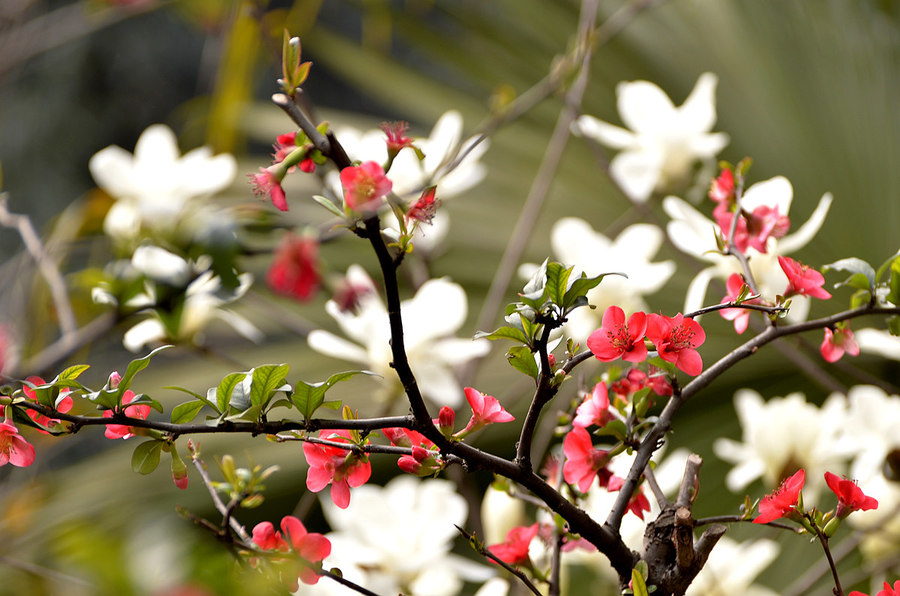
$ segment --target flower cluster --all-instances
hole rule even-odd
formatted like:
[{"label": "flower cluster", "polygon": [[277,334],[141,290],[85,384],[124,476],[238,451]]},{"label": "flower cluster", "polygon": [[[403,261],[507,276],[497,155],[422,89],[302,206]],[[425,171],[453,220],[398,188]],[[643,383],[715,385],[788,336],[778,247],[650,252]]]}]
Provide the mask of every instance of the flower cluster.
[{"label": "flower cluster", "polygon": [[[331,553],[331,542],[321,534],[308,532],[300,520],[292,516],[284,516],[280,525],[282,532],[275,531],[272,523],[267,521],[257,524],[252,530],[252,541],[261,551],[276,551],[282,553],[293,553],[299,560],[295,561],[296,565],[290,566],[291,572],[283,571],[282,578],[287,587],[293,592],[299,588],[297,579],[306,584],[316,584],[320,577],[321,561]],[[283,564],[289,563],[290,559],[278,560]]]},{"label": "flower cluster", "polygon": [[652,313],[648,315],[642,312],[633,313],[626,323],[623,310],[617,306],[610,306],[604,314],[601,328],[592,333],[587,342],[588,347],[598,360],[609,362],[620,358],[633,362],[641,362],[649,355],[643,339],[649,339],[656,347],[659,357],[690,375],[697,375],[703,370],[702,360],[696,349],[706,340],[705,332],[697,322],[690,318],[686,318],[680,313],[674,317],[669,317]]}]

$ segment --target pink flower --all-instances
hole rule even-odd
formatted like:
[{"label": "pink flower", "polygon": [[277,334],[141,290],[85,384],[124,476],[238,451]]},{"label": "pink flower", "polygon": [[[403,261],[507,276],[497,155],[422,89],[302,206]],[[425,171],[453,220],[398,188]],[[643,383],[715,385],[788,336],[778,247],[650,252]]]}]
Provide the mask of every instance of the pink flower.
[{"label": "pink flower", "polygon": [[782,482],[778,489],[763,498],[758,507],[759,514],[752,523],[766,524],[779,518],[789,516],[794,512],[794,508],[798,504],[800,492],[805,482],[805,470],[800,469],[792,476]]},{"label": "pink flower", "polygon": [[[747,328],[749,324],[750,314],[750,310],[741,308],[727,308],[719,311],[720,315],[727,320],[733,320],[735,330],[738,334],[742,334]],[[732,273],[726,282],[727,295],[722,299],[721,303],[725,303],[733,301],[738,297],[745,286],[747,285],[742,276],[737,273]],[[760,304],[759,299],[744,300],[742,304]]]},{"label": "pink flower", "polygon": [[845,478],[841,478],[834,474],[826,471],[824,475],[827,485],[838,498],[839,503],[836,512],[836,516],[840,518],[844,518],[852,512],[859,510],[863,511],[877,509],[878,505],[877,500],[872,497],[865,495],[856,483]]},{"label": "pink flower", "polygon": [[788,257],[783,256],[779,256],[778,260],[781,267],[788,279],[788,286],[785,292],[785,296],[802,295],[822,299],[830,299],[832,295],[822,288],[824,281],[824,277],[821,273],[814,269]]},{"label": "pink flower", "polygon": [[854,338],[849,322],[837,323],[833,331],[831,328],[825,328],[824,333],[824,338],[820,348],[823,358],[828,362],[836,362],[846,353],[852,356],[857,356],[859,353],[859,347]]},{"label": "pink flower", "polygon": [[9,463],[18,467],[26,467],[31,465],[35,459],[35,452],[34,447],[25,440],[19,433],[17,428],[11,423],[5,421],[0,423],[0,467]]},{"label": "pink flower", "polygon": [[313,298],[319,287],[321,277],[318,266],[318,243],[316,239],[306,236],[295,236],[289,232],[284,238],[278,248],[267,274],[267,283],[272,290],[278,293],[290,296],[300,301],[307,301]]},{"label": "pink flower", "polygon": [[612,384],[610,388],[616,396],[626,402],[636,392],[646,387],[650,387],[655,393],[661,396],[671,396],[673,392],[671,384],[667,380],[664,374],[658,374],[660,371],[654,367],[650,367],[653,374],[649,374],[637,368],[631,368],[624,377],[622,377]]},{"label": "pink flower", "polygon": [[652,313],[648,316],[647,329],[647,336],[655,345],[659,355],[663,360],[674,363],[676,367],[690,375],[697,375],[703,370],[702,359],[696,350],[705,340],[705,333],[700,324],[690,318],[686,318],[680,313],[673,318]]},{"label": "pink flower", "polygon": [[[894,583],[893,589],[888,582],[884,582],[884,588],[873,596],[900,596],[900,579]],[[868,595],[858,591],[852,591],[848,596],[868,596]]]},{"label": "pink flower", "polygon": [[[28,416],[38,424],[47,427],[51,427],[60,423],[60,420],[50,418],[33,410],[27,409],[26,412]],[[62,399],[57,401],[56,410],[62,413],[66,413],[70,411],[74,404],[72,398],[68,395],[71,391],[67,389],[62,389],[59,395]],[[34,390],[24,384],[23,391],[28,400],[37,403],[36,396]],[[45,384],[45,380],[37,376],[28,376],[25,381],[37,386]],[[48,432],[38,428],[38,431],[44,434],[49,434]]]},{"label": "pink flower", "polygon": [[529,556],[528,552],[531,541],[537,536],[539,529],[538,523],[535,523],[530,526],[520,526],[512,528],[507,534],[504,542],[487,547],[493,554],[506,563],[512,565],[526,564],[529,560]]},{"label": "pink flower", "polygon": [[579,490],[583,493],[587,493],[599,471],[605,467],[609,461],[608,452],[603,450],[594,448],[589,434],[583,427],[576,427],[566,435],[563,444],[563,448],[566,459],[563,468],[563,477],[567,483],[577,485]]},{"label": "pink flower", "polygon": [[[649,501],[638,486],[635,490],[628,504],[626,511],[630,511],[642,520],[644,519],[643,513],[651,511]],[[624,479],[617,476],[613,476],[608,480],[607,489],[610,492],[616,492],[620,490],[624,483]]]},{"label": "pink flower", "polygon": [[416,431],[404,428],[386,428],[381,430],[385,436],[394,446],[405,447],[419,446],[429,450],[434,444],[427,437]]},{"label": "pink flower", "polygon": [[337,283],[332,300],[337,306],[341,313],[345,313],[349,312],[357,314],[363,297],[376,292],[371,285],[351,282],[349,278],[344,278]]},{"label": "pink flower", "polygon": [[258,196],[270,198],[274,206],[282,211],[287,211],[288,207],[285,193],[281,185],[282,180],[286,171],[280,164],[276,164],[267,168],[260,168],[260,172],[256,174],[249,174],[251,185],[254,193]]},{"label": "pink flower", "polygon": [[296,144],[296,131],[288,133],[281,134],[276,137],[276,142],[273,146],[274,153],[272,154],[274,164],[280,163],[284,161],[286,157],[298,147]]},{"label": "pink flower", "polygon": [[790,221],[787,215],[781,215],[776,207],[760,205],[750,215],[746,216],[749,245],[762,253],[767,253],[766,245],[769,238],[781,238],[787,233],[790,227]]},{"label": "pink flower", "polygon": [[[368,481],[371,475],[371,466],[366,455],[357,455],[346,449],[316,443],[304,442],[303,448],[309,467],[306,484],[309,491],[318,492],[331,483],[331,498],[338,507],[344,509],[348,507],[350,500],[350,487],[358,487]],[[319,438],[334,442],[349,443],[350,432],[346,430],[335,430],[333,431],[320,431]]]},{"label": "pink flower", "polygon": [[733,173],[729,168],[724,168],[717,178],[713,179],[710,186],[709,193],[709,198],[718,203],[727,202],[733,199],[735,187]]},{"label": "pink flower", "polygon": [[353,211],[372,210],[378,207],[377,203],[391,191],[392,183],[385,175],[381,165],[373,161],[367,161],[358,166],[344,168],[340,173],[340,177],[344,192],[345,207]]},{"label": "pink flower", "polygon": [[577,407],[576,416],[572,424],[577,427],[586,428],[592,425],[602,427],[613,418],[609,410],[610,405],[607,386],[604,381],[596,384],[591,394],[585,397],[584,401]]},{"label": "pink flower", "polygon": [[412,446],[410,455],[403,455],[398,460],[398,467],[405,472],[415,475],[424,477],[433,475],[443,469],[444,465],[436,456],[436,451],[418,446]]},{"label": "pink flower", "polygon": [[435,198],[436,187],[433,186],[426,189],[416,203],[409,208],[406,214],[406,218],[407,222],[414,220],[424,223],[431,223],[439,203]]},{"label": "pink flower", "polygon": [[[317,571],[321,568],[321,561],[331,553],[331,543],[326,537],[318,533],[309,533],[301,521],[294,516],[285,516],[281,522],[281,528],[287,541],[279,532],[275,531],[271,522],[261,522],[254,527],[252,533],[252,539],[258,548],[269,551],[291,552],[297,555],[303,560],[297,568],[299,579],[309,585],[316,584],[320,576]],[[296,591],[298,587],[296,576],[283,578],[292,591]]]},{"label": "pink flower", "polygon": [[647,350],[643,340],[647,326],[646,314],[642,312],[637,312],[631,315],[626,325],[624,312],[620,307],[613,305],[607,308],[603,316],[601,328],[593,332],[587,340],[587,345],[596,358],[605,362],[610,362],[620,357],[624,360],[632,362],[641,362],[647,357]]},{"label": "pink flower", "polygon": [[[110,439],[127,439],[134,436],[134,428],[130,426],[119,424],[106,424],[105,436]],[[125,416],[138,419],[146,419],[149,415],[151,409],[149,405],[136,405],[125,407],[123,412]],[[130,390],[126,390],[122,397],[122,405],[128,404],[136,398],[134,392]],[[104,418],[109,418],[113,416],[113,410],[106,410],[102,413]]]},{"label": "pink flower", "polygon": [[467,386],[464,390],[466,398],[474,413],[462,433],[467,434],[478,430],[491,423],[503,423],[515,420],[513,416],[506,411],[493,396],[486,395],[475,389]]},{"label": "pink flower", "polygon": [[396,122],[384,122],[379,126],[384,132],[387,138],[386,141],[389,157],[393,157],[403,148],[413,146],[413,140],[406,136],[408,129],[408,123],[403,121]]}]

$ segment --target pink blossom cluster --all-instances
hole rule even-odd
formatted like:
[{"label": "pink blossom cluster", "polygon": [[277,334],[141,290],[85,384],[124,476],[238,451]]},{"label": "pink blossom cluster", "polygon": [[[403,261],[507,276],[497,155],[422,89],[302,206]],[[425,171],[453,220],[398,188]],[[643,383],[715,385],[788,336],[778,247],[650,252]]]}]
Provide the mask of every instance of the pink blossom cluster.
[{"label": "pink blossom cluster", "polygon": [[587,341],[587,346],[598,360],[608,362],[621,358],[626,361],[638,363],[644,361],[648,355],[645,338],[653,343],[660,357],[690,375],[698,375],[703,369],[702,359],[696,349],[705,341],[706,335],[699,323],[678,313],[674,318],[653,313],[635,312],[626,320],[624,312],[620,307],[614,305],[607,308],[603,316],[601,327],[590,335]]}]

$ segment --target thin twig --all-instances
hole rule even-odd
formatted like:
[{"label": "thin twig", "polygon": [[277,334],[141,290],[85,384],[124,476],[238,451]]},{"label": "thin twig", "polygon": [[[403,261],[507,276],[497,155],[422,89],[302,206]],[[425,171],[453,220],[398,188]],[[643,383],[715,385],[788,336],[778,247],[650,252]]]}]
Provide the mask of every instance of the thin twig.
[{"label": "thin twig", "polygon": [[28,253],[35,262],[50,290],[51,295],[59,321],[61,334],[65,337],[74,334],[77,330],[77,324],[68,295],[65,282],[58,268],[47,253],[29,218],[23,215],[13,214],[8,210],[6,193],[0,195],[0,225],[16,230],[19,234]]},{"label": "thin twig", "polygon": [[251,538],[245,529],[231,514],[229,509],[220,498],[217,491],[213,486],[205,465],[194,450],[189,447],[191,454],[191,459],[200,476],[203,483],[207,488],[216,509],[223,515],[223,519],[227,520],[229,525],[232,529],[244,542],[250,544]]}]

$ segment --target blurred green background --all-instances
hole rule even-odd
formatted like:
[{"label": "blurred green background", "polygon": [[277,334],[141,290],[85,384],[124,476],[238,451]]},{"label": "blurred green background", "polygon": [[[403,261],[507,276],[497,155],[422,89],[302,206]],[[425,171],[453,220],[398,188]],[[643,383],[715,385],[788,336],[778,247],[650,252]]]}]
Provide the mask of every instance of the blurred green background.
[{"label": "blurred green background", "polygon": [[[292,126],[267,99],[276,89],[282,28],[302,37],[304,58],[315,63],[305,90],[325,119],[371,129],[384,120],[408,119],[414,133],[425,135],[448,108],[462,111],[468,134],[489,117],[492,98],[510,90],[519,95],[544,77],[571,45],[581,3],[567,0],[302,0],[265,3],[213,0],[119,3],[15,0],[0,7],[0,162],[11,211],[28,214],[64,258],[65,272],[98,265],[106,247],[96,238],[105,205],[86,169],[91,154],[113,143],[131,151],[140,132],[154,122],[168,123],[179,135],[182,152],[205,143],[238,156],[240,176],[218,200],[230,206],[254,201],[243,175],[267,163],[270,139]],[[853,255],[877,265],[898,250],[900,163],[900,4],[890,1],[668,0],[639,11],[621,33],[595,51],[582,111],[618,125],[614,87],[622,80],[646,79],[661,86],[679,106],[703,71],[718,74],[716,131],[728,132],[732,140],[719,157],[732,161],[753,156],[752,181],[785,174],[794,185],[793,222],[805,221],[824,192],[833,192],[835,202],[819,237],[798,256],[804,262],[822,264]],[[176,491],[163,469],[145,478],[130,472],[130,444],[113,444],[94,431],[59,440],[34,437],[39,459],[30,469],[0,469],[0,594],[166,594],[168,580],[194,578],[214,594],[250,591],[216,543],[174,513],[176,504],[201,515],[215,515],[193,470],[188,491]],[[445,205],[453,220],[447,249],[430,263],[432,277],[448,275],[469,293],[469,335],[563,103],[558,93],[492,135],[485,182]],[[828,394],[771,349],[732,369],[681,411],[671,443],[698,451],[706,459],[698,515],[734,512],[741,500],[722,485],[727,466],[711,453],[712,438],[740,435],[731,404],[735,388],[749,385],[768,397],[799,389],[818,402]],[[262,363],[289,362],[292,378],[316,380],[349,366],[314,354],[283,322],[333,327],[321,308],[327,296],[305,306],[275,297],[260,284],[243,312],[270,336],[264,345],[252,345],[224,328],[211,330],[208,340],[246,368]],[[601,231],[637,217],[606,176],[583,139],[572,137],[522,261],[539,262],[549,254],[549,228],[563,215],[578,215]],[[0,317],[27,356],[54,340],[56,329],[48,298],[15,232],[0,230]],[[289,513],[305,490],[299,447],[224,435],[200,440],[206,460],[228,451],[241,463],[279,464],[265,506],[241,519],[247,525]],[[178,384],[202,393],[236,366],[181,348],[157,357],[137,385],[170,407],[184,398],[161,387]],[[475,385],[522,413],[529,386],[505,364],[499,344],[475,377]],[[131,359],[121,348],[121,330],[72,359],[93,364],[85,382],[96,385]],[[795,537],[782,538],[785,553],[763,576],[762,583],[782,587],[820,556]],[[696,265],[667,245],[656,259],[676,258],[679,270],[663,291],[647,298],[654,311],[678,311]],[[322,256],[336,272],[357,261],[373,272],[374,261],[359,243],[346,238],[322,247]],[[710,338],[702,353],[707,363],[736,344],[730,323],[707,317]],[[295,199],[315,189],[293,182],[290,223],[326,221],[323,210]],[[262,280],[274,241],[258,233],[247,238],[264,253],[240,261]],[[852,364],[895,385],[900,377],[897,365],[861,356]],[[344,398],[363,402],[371,381],[356,379],[341,390]],[[75,304],[85,321],[96,312],[73,275]],[[494,432],[481,443],[500,453],[511,453],[513,439]],[[601,21],[624,5],[617,0],[600,2]],[[376,481],[396,472],[391,461],[376,462]],[[792,348],[817,357],[818,336]],[[858,382],[850,370],[829,371],[846,384]],[[836,307],[818,304],[813,315]]]}]

